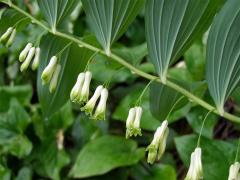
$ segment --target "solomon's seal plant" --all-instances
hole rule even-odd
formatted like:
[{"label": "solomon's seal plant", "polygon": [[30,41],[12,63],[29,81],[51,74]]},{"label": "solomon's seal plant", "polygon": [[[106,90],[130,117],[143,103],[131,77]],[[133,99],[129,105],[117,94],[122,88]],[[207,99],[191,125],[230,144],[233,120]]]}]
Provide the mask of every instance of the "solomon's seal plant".
[{"label": "solomon's seal plant", "polygon": [[178,179],[193,180],[205,179],[210,180],[239,180],[240,176],[239,154],[240,144],[239,136],[240,110],[240,30],[240,0],[79,0],[35,0],[31,1],[11,0],[0,0],[0,134],[0,180],[21,179],[92,179],[151,179],[174,180]]}]

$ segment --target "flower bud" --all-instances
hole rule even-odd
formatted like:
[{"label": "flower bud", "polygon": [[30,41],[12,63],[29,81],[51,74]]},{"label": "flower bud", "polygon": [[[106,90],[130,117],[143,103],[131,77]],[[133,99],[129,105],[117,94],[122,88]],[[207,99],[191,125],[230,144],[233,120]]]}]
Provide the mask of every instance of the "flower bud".
[{"label": "flower bud", "polygon": [[36,70],[38,68],[40,60],[40,49],[41,48],[37,47],[35,52],[35,56],[33,60],[32,66],[32,70]]},{"label": "flower bud", "polygon": [[189,169],[187,174],[185,180],[194,180],[203,179],[202,163],[201,160],[201,148],[197,147],[193,153],[191,155],[191,160]]},{"label": "flower bud", "polygon": [[88,101],[89,93],[89,88],[92,76],[92,73],[88,71],[85,73],[85,77],[82,89],[80,95],[81,93],[81,97],[80,98],[79,103],[84,103]]},{"label": "flower bud", "polygon": [[54,72],[56,68],[57,64],[57,57],[55,56],[53,56],[50,60],[49,64],[47,66],[44,70],[41,76],[42,82],[43,85],[47,84],[51,79]]},{"label": "flower bud", "polygon": [[240,169],[240,163],[239,162],[235,162],[235,163],[231,165],[229,171],[229,175],[228,180],[238,180],[239,173]]},{"label": "flower bud", "polygon": [[28,67],[35,53],[35,49],[33,46],[29,51],[29,52],[25,60],[22,64],[20,68],[21,73],[22,72],[25,71]]},{"label": "flower bud", "polygon": [[7,47],[11,46],[16,36],[16,29],[13,29],[13,30],[8,40],[6,45]]},{"label": "flower bud", "polygon": [[13,27],[9,27],[5,33],[0,37],[0,42],[5,42],[8,38],[12,32],[13,31]]},{"label": "flower bud", "polygon": [[166,142],[169,130],[168,129],[168,124],[167,120],[165,120],[160,127],[158,127],[154,135],[154,137],[151,143],[147,148],[147,151],[149,151],[148,156],[148,163],[153,164],[156,159],[159,160],[162,156],[165,150],[166,146]]},{"label": "flower bud", "polygon": [[107,101],[108,95],[108,91],[105,87],[101,92],[100,100],[97,107],[94,115],[94,119],[99,120],[105,120],[106,103]]},{"label": "flower bud", "polygon": [[71,91],[70,96],[71,101],[75,102],[79,101],[77,100],[80,99],[80,95],[82,90],[82,88],[84,81],[85,77],[85,73],[80,73],[78,76],[77,81]]},{"label": "flower bud", "polygon": [[126,122],[126,138],[130,138],[128,137],[132,136],[132,127],[134,126],[134,122],[136,114],[136,108],[134,107],[135,108],[131,108],[129,111],[128,116]]},{"label": "flower bud", "polygon": [[140,122],[142,115],[142,107],[136,107],[136,114],[133,126],[133,132],[134,136],[141,135],[139,136],[143,135],[141,133]]},{"label": "flower bud", "polygon": [[103,86],[101,85],[97,87],[92,97],[91,98],[83,108],[80,109],[83,111],[85,111],[86,114],[88,114],[92,115],[92,113],[95,107],[97,101],[101,94],[102,89],[103,91]]},{"label": "flower bud", "polygon": [[22,62],[24,61],[29,51],[32,47],[33,46],[32,43],[28,43],[22,51],[19,56],[19,61]]},{"label": "flower bud", "polygon": [[61,69],[61,65],[59,64],[57,64],[56,68],[53,74],[50,82],[49,89],[50,93],[53,93],[55,90],[57,86],[58,79]]}]

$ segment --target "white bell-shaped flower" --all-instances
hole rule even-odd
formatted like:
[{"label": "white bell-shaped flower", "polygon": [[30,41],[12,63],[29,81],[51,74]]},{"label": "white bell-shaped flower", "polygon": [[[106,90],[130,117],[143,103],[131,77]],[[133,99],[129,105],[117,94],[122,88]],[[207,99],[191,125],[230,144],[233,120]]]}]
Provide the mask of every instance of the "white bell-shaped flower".
[{"label": "white bell-shaped flower", "polygon": [[132,136],[132,127],[133,127],[136,114],[136,108],[134,107],[135,108],[131,108],[129,111],[128,116],[126,122],[126,138],[130,138],[128,137]]},{"label": "white bell-shaped flower", "polygon": [[106,105],[108,96],[108,91],[105,87],[101,92],[100,100],[97,107],[93,118],[97,120],[105,120]]},{"label": "white bell-shaped flower", "polygon": [[228,180],[239,180],[240,173],[239,175],[240,171],[240,163],[239,162],[235,162],[235,163],[231,165],[229,169],[229,173]]},{"label": "white bell-shaped flower", "polygon": [[0,42],[5,42],[9,37],[14,29],[13,27],[9,27],[6,31],[0,38]]},{"label": "white bell-shaped flower", "polygon": [[16,29],[13,29],[13,30],[6,44],[7,47],[11,46],[16,36]]},{"label": "white bell-shaped flower", "polygon": [[92,117],[92,113],[95,107],[97,101],[101,94],[102,89],[103,91],[103,86],[101,85],[97,87],[93,95],[90,99],[86,104],[85,106],[80,109],[83,111],[85,111],[85,113],[91,115]]},{"label": "white bell-shaped flower", "polygon": [[43,72],[41,76],[42,82],[43,85],[47,84],[51,79],[54,72],[56,68],[57,64],[57,57],[55,56],[53,56],[50,60],[49,64],[47,65]]},{"label": "white bell-shaped flower", "polygon": [[32,47],[29,51],[29,52],[26,58],[22,64],[20,68],[21,73],[22,72],[25,71],[28,67],[35,53],[35,47]]},{"label": "white bell-shaped flower", "polygon": [[70,98],[72,102],[76,102],[80,100],[80,97],[84,81],[85,77],[85,73],[80,73],[78,76],[77,80],[74,86],[71,91],[70,96]]},{"label": "white bell-shaped flower", "polygon": [[53,93],[55,90],[56,89],[59,76],[61,69],[61,65],[59,64],[58,63],[54,72],[50,82],[49,89],[50,93]]},{"label": "white bell-shaped flower", "polygon": [[33,44],[32,43],[28,43],[22,51],[19,56],[19,61],[22,62],[25,60],[28,53],[31,48],[32,48]]},{"label": "white bell-shaped flower", "polygon": [[40,49],[41,48],[37,47],[35,52],[35,56],[33,60],[32,66],[32,70],[36,70],[38,68],[40,60]]},{"label": "white bell-shaped flower", "polygon": [[202,160],[201,162],[201,148],[199,147],[197,147],[193,153],[191,155],[191,160],[189,169],[187,174],[185,180],[198,180],[203,179]]},{"label": "white bell-shaped flower", "polygon": [[153,164],[156,160],[160,160],[164,152],[166,147],[166,143],[169,131],[168,127],[168,123],[167,120],[164,120],[160,127],[158,127],[154,135],[154,137],[151,143],[147,148],[148,154],[148,163]]},{"label": "white bell-shaped flower", "polygon": [[92,76],[92,73],[88,71],[85,73],[85,77],[82,89],[80,95],[81,93],[79,103],[84,103],[88,101],[90,84]]}]

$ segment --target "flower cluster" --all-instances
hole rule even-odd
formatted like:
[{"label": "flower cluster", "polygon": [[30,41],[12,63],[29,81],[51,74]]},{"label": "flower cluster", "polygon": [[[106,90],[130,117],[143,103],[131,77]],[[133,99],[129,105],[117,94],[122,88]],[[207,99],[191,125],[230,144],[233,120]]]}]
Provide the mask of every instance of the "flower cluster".
[{"label": "flower cluster", "polygon": [[185,180],[196,180],[203,179],[202,160],[201,162],[201,148],[199,147],[197,147],[193,153],[191,155],[191,160],[189,169],[187,174]]},{"label": "flower cluster", "polygon": [[140,122],[142,114],[142,108],[138,106],[138,107],[131,108],[129,111],[128,117],[126,121],[126,138],[128,138],[134,135],[134,136],[141,135],[139,136],[143,135],[141,133]]},{"label": "flower cluster", "polygon": [[239,162],[235,162],[235,163],[231,165],[229,171],[229,175],[228,180],[239,180],[240,178],[240,163]]},{"label": "flower cluster", "polygon": [[[92,97],[88,101],[89,97],[89,92],[92,75],[92,73],[88,71],[87,72],[81,73],[79,74],[76,82],[70,94],[70,98],[72,102],[78,103],[81,105],[85,104],[81,109],[83,112],[84,110],[86,114],[91,116],[91,118],[98,120],[105,120],[106,105],[108,96],[108,90],[101,85],[97,87]],[[99,98],[101,98],[100,99],[97,106],[96,105],[97,102]]]},{"label": "flower cluster", "polygon": [[50,93],[53,93],[55,90],[57,86],[58,79],[61,69],[61,65],[57,63],[57,57],[55,56],[53,56],[50,60],[48,65],[47,65],[43,71],[42,76],[41,74],[42,84],[45,85],[50,82],[49,89]]},{"label": "flower cluster", "polygon": [[169,132],[168,125],[168,121],[166,120],[164,120],[161,125],[162,126],[158,127],[154,135],[154,137],[151,143],[147,148],[148,154],[148,163],[153,164],[156,160],[160,160],[165,150],[166,146],[167,137]]},{"label": "flower cluster", "polygon": [[8,47],[11,46],[15,38],[16,34],[16,29],[12,27],[9,27],[6,31],[0,38],[0,42],[4,44]]},{"label": "flower cluster", "polygon": [[38,47],[33,47],[33,44],[32,43],[28,43],[25,47],[21,52],[19,56],[19,61],[23,63],[22,64],[20,68],[20,69],[22,72],[26,70],[28,69],[26,68],[28,68],[31,61],[33,58],[32,66],[32,70],[36,70],[38,68],[40,59],[40,48]]}]

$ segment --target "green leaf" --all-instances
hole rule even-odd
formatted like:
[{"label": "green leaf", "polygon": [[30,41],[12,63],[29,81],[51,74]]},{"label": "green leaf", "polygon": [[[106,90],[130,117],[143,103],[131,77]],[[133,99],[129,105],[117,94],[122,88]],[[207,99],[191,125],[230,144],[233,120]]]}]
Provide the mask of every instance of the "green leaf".
[{"label": "green leaf", "polygon": [[[208,111],[201,107],[197,106],[197,107],[192,108],[190,112],[188,113],[186,117],[188,122],[191,126],[195,132],[200,133],[201,128],[203,121],[203,120],[205,116],[208,112]],[[213,136],[213,130],[217,122],[217,117],[215,114],[211,113],[207,118],[202,131],[202,136],[204,136],[208,138],[212,138]]]},{"label": "green leaf", "polygon": [[[114,112],[112,117],[117,120],[121,120],[121,121],[125,122],[127,118],[129,109],[134,106],[134,104],[139,97],[141,93],[145,86],[137,84],[139,85],[137,85],[132,87],[131,89],[127,90],[128,91],[127,95],[123,98],[122,99]],[[158,120],[159,119],[154,118],[149,110],[149,97],[148,92],[145,92],[141,102],[141,106],[143,109],[143,111],[141,121],[141,128],[143,129],[155,131],[157,127],[161,124]]]},{"label": "green leaf", "polygon": [[[230,166],[234,161],[235,156],[236,152],[236,146],[232,144],[223,141],[215,140],[210,140],[203,137],[201,139],[202,156],[203,172],[204,179],[210,180],[223,179],[227,179],[228,175],[228,171]],[[186,135],[188,136],[184,136],[176,138],[175,139],[177,150],[180,156],[186,167],[189,167],[190,158],[191,154],[196,146],[197,140],[198,137],[194,135]]]},{"label": "green leaf", "polygon": [[81,178],[103,174],[115,168],[125,166],[129,166],[135,164],[144,157],[144,149],[137,149],[137,143],[132,140],[126,140],[125,138],[114,136],[104,136],[94,140],[90,142],[81,150],[73,167],[70,173],[74,178]]},{"label": "green leaf", "polygon": [[215,18],[212,25],[209,33],[207,49],[207,54],[206,77],[209,88],[210,93],[214,100],[218,110],[222,114],[224,111],[224,103],[240,82],[240,68],[239,70],[240,62],[240,44],[239,40],[240,34],[239,28],[240,18],[240,5],[238,0],[228,0],[220,12]]},{"label": "green leaf", "polygon": [[145,0],[128,0],[130,1],[122,0],[82,0],[83,6],[89,20],[90,25],[92,30],[95,34],[99,42],[107,53],[110,54],[110,48],[111,44],[119,38],[123,34],[134,19],[142,8],[144,4]]},{"label": "green leaf", "polygon": [[21,85],[19,86],[0,86],[0,97],[1,101],[0,102],[0,112],[4,112],[8,110],[11,98],[16,98],[21,104],[25,106],[30,104],[30,101],[32,97],[32,87],[29,85]]},{"label": "green leaf", "polygon": [[61,25],[66,22],[64,22],[70,15],[79,2],[78,0],[41,0],[37,0],[39,7],[41,11],[45,17],[46,21],[48,22],[54,32],[60,25],[60,29],[61,27]]},{"label": "green leaf", "polygon": [[[47,35],[42,38],[40,45],[41,51],[41,59],[40,64],[38,70],[38,78],[37,83],[38,95],[41,106],[43,110],[44,116],[49,116],[55,112],[59,109],[66,103],[69,98],[71,89],[76,81],[77,77],[80,72],[84,71],[86,65],[93,53],[89,50],[85,48],[81,47],[81,48],[76,44],[69,44],[70,42],[52,35]],[[51,57],[58,54],[58,53],[65,48],[61,55],[58,55],[58,61],[61,65],[61,71],[58,78],[58,83],[56,89],[53,93],[50,93],[48,85],[42,86],[41,75],[44,69],[48,64]]]},{"label": "green leaf", "polygon": [[167,71],[170,63],[178,59],[191,44],[194,40],[200,36],[206,31],[220,4],[222,0],[218,0],[214,1],[210,0],[183,0],[179,1],[173,0],[147,0],[146,5],[146,11],[145,15],[146,25],[146,35],[150,59],[154,65],[157,72],[163,82],[166,82]]},{"label": "green leaf", "polygon": [[17,176],[15,180],[32,180],[32,173],[31,169],[27,167],[24,167],[20,169]]},{"label": "green leaf", "polygon": [[11,171],[5,167],[1,164],[0,165],[0,179],[3,180],[10,180],[11,178]]}]

